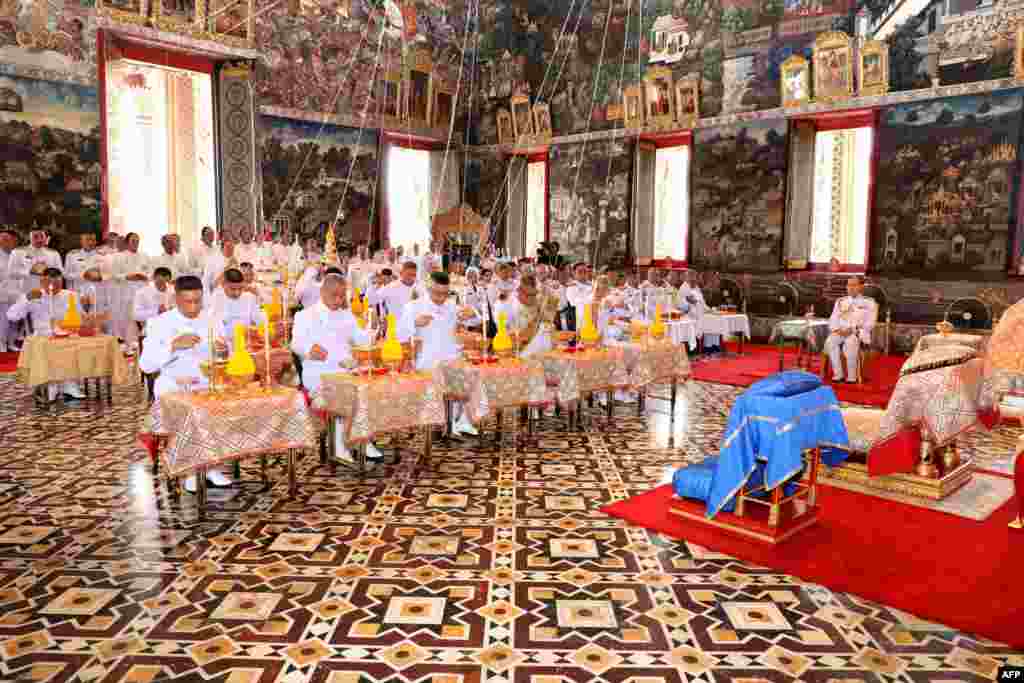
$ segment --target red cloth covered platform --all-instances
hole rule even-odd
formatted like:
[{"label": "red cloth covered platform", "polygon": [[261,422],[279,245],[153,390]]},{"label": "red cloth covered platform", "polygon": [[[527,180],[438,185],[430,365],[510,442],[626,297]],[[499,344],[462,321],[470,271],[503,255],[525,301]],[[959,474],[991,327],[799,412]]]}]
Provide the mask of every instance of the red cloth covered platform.
[{"label": "red cloth covered platform", "polygon": [[[742,356],[719,357],[693,362],[691,366],[691,378],[700,381],[746,387],[779,371],[779,353],[777,345],[744,344]],[[870,359],[868,367],[868,381],[862,384],[831,384],[831,378],[826,378],[826,383],[831,385],[840,401],[862,405],[885,407],[899,378],[899,371],[906,359],[904,356],[880,356]],[[785,369],[796,369],[796,351],[791,349],[785,351]],[[820,375],[820,354],[812,354],[812,372]],[[726,342],[727,349],[733,353],[738,349],[735,342]]]},{"label": "red cloth covered platform", "polygon": [[5,352],[0,354],[0,373],[12,373],[16,371],[19,356],[18,352]]},{"label": "red cloth covered platform", "polygon": [[1018,510],[1011,500],[982,523],[823,485],[818,486],[818,522],[775,547],[732,536],[692,522],[670,512],[671,487],[666,485],[644,494],[606,506],[601,511],[630,523],[842,592],[848,592],[969,633],[1024,648],[1024,582],[1020,569],[1024,564],[1024,535],[1006,527]]}]

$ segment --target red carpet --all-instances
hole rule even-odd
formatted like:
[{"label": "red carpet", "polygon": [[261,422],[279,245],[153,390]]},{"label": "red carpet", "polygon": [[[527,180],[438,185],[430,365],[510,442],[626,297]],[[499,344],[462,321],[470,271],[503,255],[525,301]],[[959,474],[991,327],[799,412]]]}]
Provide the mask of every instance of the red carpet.
[{"label": "red carpet", "polygon": [[19,354],[16,352],[5,352],[0,354],[0,373],[12,373],[16,371]]},{"label": "red carpet", "polygon": [[670,486],[666,485],[644,494],[607,506],[601,511],[637,525],[839,591],[851,593],[963,631],[1024,648],[1024,581],[1020,572],[1024,562],[1024,533],[1006,528],[1016,512],[1014,501],[1009,502],[982,523],[826,486],[820,487],[821,522],[774,548],[742,540],[705,528],[669,513]]},{"label": "red carpet", "polygon": [[[692,378],[701,381],[745,387],[779,371],[779,356],[777,347],[769,345],[744,344],[744,355],[691,362]],[[870,361],[868,368],[868,381],[861,385],[841,384],[832,386],[840,401],[885,408],[899,377],[899,371],[906,359],[902,356],[877,356]],[[796,350],[786,350],[785,355],[785,369],[796,369]],[[815,354],[811,371],[820,375],[820,357]],[[728,351],[735,352],[737,346],[733,343],[727,343]]]}]

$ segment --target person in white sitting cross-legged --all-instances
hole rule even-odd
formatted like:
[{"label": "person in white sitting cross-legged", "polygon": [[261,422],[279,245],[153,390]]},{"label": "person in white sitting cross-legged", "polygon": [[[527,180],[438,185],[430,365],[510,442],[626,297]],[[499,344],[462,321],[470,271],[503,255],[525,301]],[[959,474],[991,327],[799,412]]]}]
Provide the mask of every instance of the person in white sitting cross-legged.
[{"label": "person in white sitting cross-legged", "polygon": [[[160,373],[154,384],[154,393],[157,403],[164,394],[182,390],[183,386],[202,388],[208,386],[208,381],[200,370],[200,363],[210,358],[209,319],[204,308],[203,282],[196,276],[181,276],[175,282],[175,307],[149,320],[146,329],[147,334],[139,362],[141,370],[148,374]],[[216,487],[229,486],[233,481],[219,469],[213,468],[207,470],[207,482]],[[194,493],[196,489],[196,476],[187,477],[184,487],[187,492]],[[214,342],[217,353],[225,353],[228,347],[222,338],[217,338]]]},{"label": "person in white sitting cross-legged", "polygon": [[[30,317],[34,336],[47,337],[53,333],[53,320],[61,320],[68,310],[73,292],[64,289],[64,281],[60,269],[49,267],[43,270],[39,277],[39,287],[31,290],[26,294],[21,295],[7,311],[7,318],[11,323]],[[49,400],[54,400],[60,392],[74,399],[86,398],[78,381],[66,381],[61,383],[51,383],[48,387]],[[74,298],[80,317],[82,313],[78,298]]]},{"label": "person in white sitting cross-legged", "polygon": [[[353,345],[365,345],[371,342],[369,332],[360,328],[355,317],[347,307],[347,282],[340,273],[329,273],[324,276],[320,291],[320,302],[297,313],[294,320],[291,350],[302,358],[302,382],[315,403],[321,388],[321,378],[323,374],[340,372],[353,361],[351,350]],[[336,417],[335,457],[350,465],[354,460],[346,442],[344,422]],[[382,458],[382,454],[372,442],[366,445],[366,457],[372,461]]]},{"label": "person in white sitting cross-legged", "polygon": [[[824,348],[829,357],[832,368],[833,381],[853,383],[860,379],[859,352],[862,343],[870,344],[872,331],[877,319],[877,306],[873,299],[863,296],[864,282],[858,277],[852,277],[847,282],[848,296],[840,299],[836,302],[829,323],[830,334],[825,343]],[[845,378],[843,360],[844,355],[846,360]]]}]

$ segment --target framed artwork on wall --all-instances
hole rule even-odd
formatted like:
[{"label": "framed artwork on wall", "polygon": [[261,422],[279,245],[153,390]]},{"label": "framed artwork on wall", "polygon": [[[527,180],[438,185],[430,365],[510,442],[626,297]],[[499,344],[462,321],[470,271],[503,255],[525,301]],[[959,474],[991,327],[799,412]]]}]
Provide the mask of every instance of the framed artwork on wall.
[{"label": "framed artwork on wall", "polygon": [[832,31],[820,34],[815,41],[813,51],[814,98],[818,101],[835,101],[850,98],[853,94],[853,58],[850,40],[846,33]]},{"label": "framed artwork on wall", "polygon": [[781,64],[780,68],[781,80],[780,84],[782,105],[786,107],[800,106],[810,101],[811,92],[810,87],[810,73],[809,64],[806,59],[798,55],[792,55]]},{"label": "framed artwork on wall", "polygon": [[624,123],[626,128],[632,128],[637,129],[642,128],[644,120],[644,112],[641,88],[635,84],[624,89],[623,96]]},{"label": "framed artwork on wall", "polygon": [[148,22],[149,6],[149,0],[96,0],[97,13],[101,16],[105,16],[120,22],[138,25],[144,25]]},{"label": "framed artwork on wall", "polygon": [[534,122],[536,137],[543,141],[550,141],[553,135],[549,104],[542,102],[537,102],[533,108]]},{"label": "framed artwork on wall", "polygon": [[252,47],[254,39],[254,0],[206,0],[207,4],[202,14],[210,36],[217,41],[242,47]]},{"label": "framed artwork on wall", "polygon": [[673,101],[673,82],[671,69],[664,66],[649,67],[644,78],[644,95],[645,119],[647,128],[660,129],[668,129],[674,127],[675,119],[675,107]]},{"label": "framed artwork on wall", "polygon": [[503,108],[498,110],[497,115],[498,141],[500,145],[511,145],[515,144],[516,137],[513,125],[513,121],[511,113],[506,109]]},{"label": "framed artwork on wall", "polygon": [[531,107],[529,98],[522,95],[517,95],[510,98],[510,103],[515,136],[516,142],[524,141],[533,136],[533,111]]},{"label": "framed artwork on wall", "polygon": [[430,123],[429,117],[433,83],[432,72],[432,60],[429,52],[422,50],[416,50],[412,56],[412,61],[405,78],[406,90],[406,113],[410,125],[425,128],[429,127]]},{"label": "framed artwork on wall", "polygon": [[860,83],[859,94],[863,96],[882,95],[887,93],[889,89],[889,65],[888,44],[883,41],[867,40],[861,47],[859,60],[860,64]]},{"label": "framed artwork on wall", "polygon": [[454,110],[455,94],[449,83],[437,80],[434,90],[434,95],[432,99],[430,117],[432,127],[446,130],[450,127]]},{"label": "framed artwork on wall", "polygon": [[402,75],[400,70],[394,69],[387,72],[381,82],[381,93],[383,124],[387,127],[400,127],[404,113],[402,105]]},{"label": "framed artwork on wall", "polygon": [[206,0],[153,0],[153,24],[158,30],[173,32],[198,35],[205,31],[206,15]]},{"label": "framed artwork on wall", "polygon": [[700,75],[690,75],[676,82],[675,89],[677,119],[680,126],[687,128],[691,128],[695,126],[699,117]]}]

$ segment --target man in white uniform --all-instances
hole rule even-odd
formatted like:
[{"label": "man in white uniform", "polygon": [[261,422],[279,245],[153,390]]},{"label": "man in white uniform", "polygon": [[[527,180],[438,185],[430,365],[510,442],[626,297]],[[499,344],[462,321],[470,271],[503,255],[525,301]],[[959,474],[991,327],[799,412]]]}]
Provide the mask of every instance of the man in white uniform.
[{"label": "man in white uniform", "polygon": [[170,284],[172,280],[170,270],[160,265],[154,270],[152,282],[149,286],[140,289],[135,296],[133,308],[133,314],[135,321],[143,326],[143,336],[146,336],[145,327],[148,321],[174,308],[174,289]]},{"label": "man in white uniform", "polygon": [[210,297],[209,308],[215,322],[219,322],[222,333],[229,344],[233,341],[235,325],[239,324],[248,327],[260,324],[265,318],[259,306],[259,301],[255,295],[245,290],[244,276],[239,269],[229,268],[224,272],[222,285]]},{"label": "man in white uniform", "polygon": [[[378,293],[383,315],[394,314],[397,319],[401,319],[405,305],[411,301],[426,299],[427,295],[422,283],[417,281],[417,264],[410,260],[403,264],[399,279],[380,289]],[[371,300],[371,304],[378,303]]]},{"label": "man in white uniform", "polygon": [[203,275],[203,283],[209,296],[220,284],[221,277],[227,268],[236,268],[241,264],[235,251],[236,246],[233,240],[225,238],[222,242],[220,250],[212,254],[207,260]]},{"label": "man in white uniform", "polygon": [[113,277],[116,284],[116,302],[112,307],[112,333],[126,343],[131,344],[137,342],[137,327],[134,321],[133,310],[135,294],[147,285],[152,268],[150,266],[148,257],[139,252],[140,237],[135,233],[128,233],[124,239],[127,250],[114,257]]},{"label": "man in white uniform", "polygon": [[518,338],[519,354],[522,358],[545,352],[553,348],[551,338],[552,320],[557,312],[557,299],[539,290],[535,275],[524,275],[520,280],[515,297],[497,304],[494,309],[496,320],[505,313],[507,329]]},{"label": "man in white uniform", "polygon": [[[147,374],[159,373],[154,385],[154,392],[157,403],[163,394],[181,390],[184,385],[201,388],[209,385],[200,368],[201,362],[210,360],[209,320],[203,308],[203,286],[201,280],[194,276],[182,276],[175,281],[175,297],[174,308],[149,320],[147,327],[147,336],[140,359],[140,369]],[[212,468],[207,471],[207,481],[214,486],[228,486],[233,481],[219,469]],[[196,491],[196,477],[191,475],[184,483],[185,490],[191,493]],[[220,353],[226,349],[223,339],[216,339],[215,343]]]},{"label": "man in white uniform", "polygon": [[9,258],[9,270],[8,277],[15,280],[20,293],[27,293],[35,289],[40,289],[42,274],[48,268],[55,268],[59,271],[63,269],[61,258],[57,252],[46,247],[50,239],[46,230],[33,230],[30,234],[30,246],[14,248]]},{"label": "man in white uniform", "polygon": [[235,237],[240,237],[240,243],[236,245],[235,255],[240,262],[244,261],[252,263],[256,263],[259,255],[258,250],[258,246],[253,240],[252,229],[248,226],[243,226]]},{"label": "man in white uniform", "polygon": [[180,241],[177,235],[168,234],[161,237],[163,253],[149,260],[152,268],[164,267],[171,271],[173,278],[192,273],[192,265],[190,260],[186,255],[181,253],[179,247]]},{"label": "man in white uniform", "polygon": [[[833,381],[854,383],[860,380],[859,353],[861,344],[870,344],[873,327],[877,321],[877,305],[872,298],[863,296],[863,281],[858,277],[851,277],[847,283],[848,296],[839,299],[836,303],[829,322],[830,334],[824,345],[832,367]],[[846,360],[845,380],[843,360],[844,355]]]},{"label": "man in white uniform", "polygon": [[[351,350],[353,345],[365,345],[371,342],[369,333],[359,327],[357,321],[347,306],[347,285],[343,277],[337,273],[326,274],[320,291],[321,297],[320,302],[299,312],[294,319],[291,350],[302,358],[302,383],[315,403],[321,388],[321,378],[323,374],[341,372],[343,367],[353,362]],[[354,460],[345,440],[345,429],[343,421],[336,417],[335,441],[336,458],[350,465]],[[366,447],[368,460],[380,459],[382,455],[373,443],[368,443]]]},{"label": "man in white uniform", "polygon": [[565,288],[565,302],[575,313],[576,331],[582,328],[584,319],[583,306],[592,302],[593,294],[593,286],[590,280],[590,270],[586,263],[578,262],[573,269],[575,280]]},{"label": "man in white uniform", "polygon": [[84,305],[83,299],[91,287],[95,294],[95,300],[90,303],[96,313],[111,310],[112,297],[116,290],[112,278],[111,260],[100,253],[97,247],[97,239],[95,233],[83,233],[80,237],[81,249],[70,251],[66,258],[67,287],[76,292]]},{"label": "man in white uniform", "polygon": [[[48,266],[40,276],[40,287],[32,289],[26,294],[21,295],[18,299],[8,310],[6,314],[8,321],[15,322],[31,317],[33,336],[49,337],[53,332],[52,319],[62,319],[68,310],[72,292],[61,287],[63,278],[60,270]],[[54,400],[60,391],[73,398],[80,399],[85,397],[79,383],[75,381],[48,384],[48,400]],[[81,316],[81,309],[76,298],[75,303]]]},{"label": "man in white uniform", "polygon": [[[428,297],[406,303],[398,326],[397,335],[400,341],[406,343],[417,338],[421,343],[416,361],[416,368],[420,371],[433,371],[442,363],[454,361],[460,357],[460,349],[455,336],[459,322],[469,317],[465,310],[460,311],[449,298],[449,279],[446,273],[432,273]],[[478,433],[463,410],[453,427],[453,433],[474,435]]]},{"label": "man in white uniform", "polygon": [[206,226],[202,229],[201,236],[201,242],[192,248],[188,256],[190,264],[189,273],[200,277],[204,274],[207,263],[211,257],[218,253],[218,249],[215,243],[215,233],[211,227]]},{"label": "man in white uniform", "polygon": [[518,285],[513,276],[513,270],[511,264],[505,262],[501,262],[497,264],[495,271],[497,277],[492,281],[488,288],[488,298],[492,306],[496,306],[498,302],[502,302],[512,300],[517,289]]},{"label": "man in white uniform", "polygon": [[0,353],[5,352],[10,348],[14,347],[13,331],[6,314],[11,304],[15,303],[21,294],[20,289],[16,284],[9,272],[11,255],[17,243],[17,234],[12,230],[3,227],[0,231]]}]

